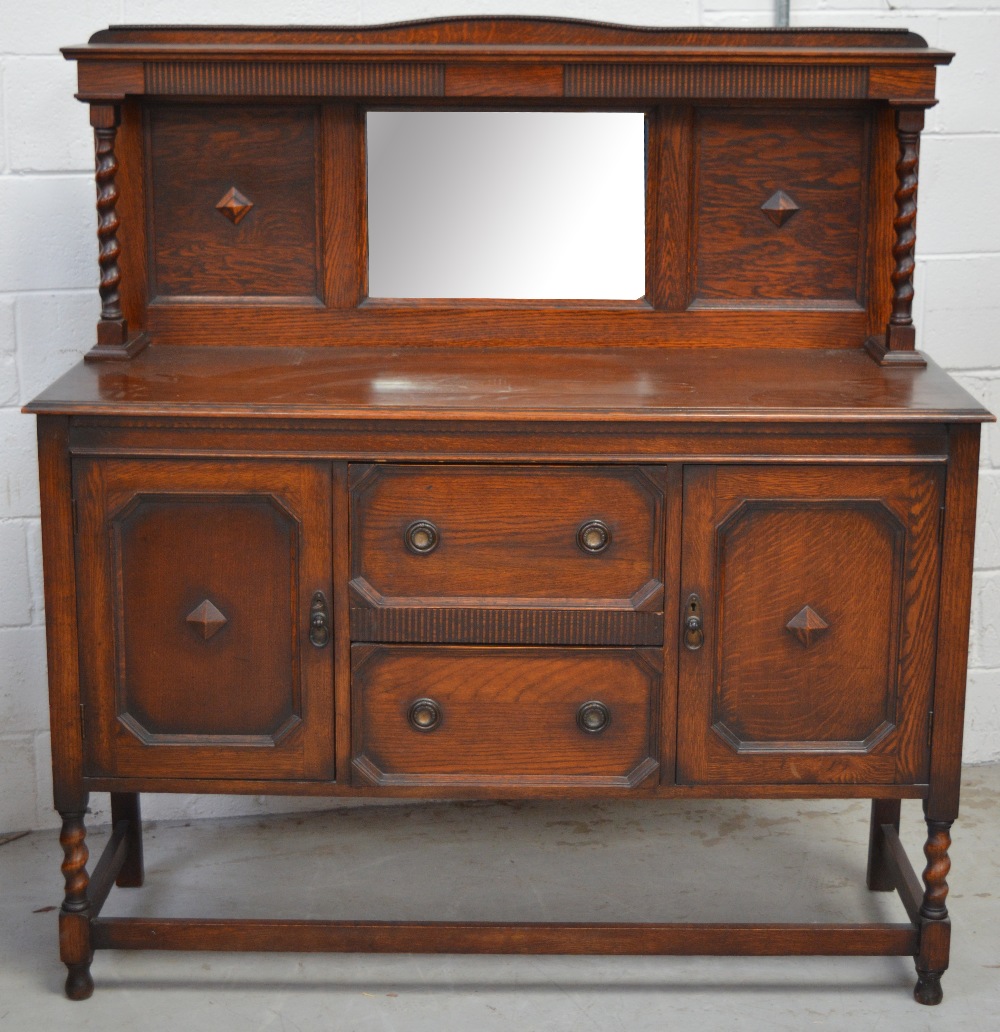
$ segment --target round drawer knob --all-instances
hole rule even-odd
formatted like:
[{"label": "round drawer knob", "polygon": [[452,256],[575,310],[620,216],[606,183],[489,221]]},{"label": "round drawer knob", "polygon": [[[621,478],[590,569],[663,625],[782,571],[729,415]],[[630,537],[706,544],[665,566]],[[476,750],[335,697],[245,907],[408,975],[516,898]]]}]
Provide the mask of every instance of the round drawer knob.
[{"label": "round drawer knob", "polygon": [[580,706],[577,715],[577,723],[580,729],[587,733],[596,734],[604,731],[609,726],[611,719],[610,711],[606,705],[598,701],[589,701]]},{"label": "round drawer knob", "polygon": [[439,542],[439,533],[437,527],[429,521],[422,520],[411,523],[405,530],[404,539],[407,547],[410,551],[421,555],[430,553],[436,548]]},{"label": "round drawer knob", "polygon": [[593,520],[585,523],[578,529],[577,540],[579,545],[584,551],[594,554],[604,551],[611,542],[611,532],[607,525],[599,520]]},{"label": "round drawer knob", "polygon": [[421,698],[412,703],[408,712],[408,719],[411,726],[415,729],[421,731],[431,731],[439,724],[441,717],[441,710],[439,705],[433,700],[426,698]]}]

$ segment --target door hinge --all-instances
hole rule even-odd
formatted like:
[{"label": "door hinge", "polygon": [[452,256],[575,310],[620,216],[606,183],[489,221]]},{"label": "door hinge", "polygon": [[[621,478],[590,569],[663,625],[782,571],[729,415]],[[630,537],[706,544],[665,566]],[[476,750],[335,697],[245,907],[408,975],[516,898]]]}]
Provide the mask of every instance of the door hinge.
[{"label": "door hinge", "polygon": [[945,517],[945,506],[941,505],[939,509],[938,536],[938,543],[942,545],[944,537]]},{"label": "door hinge", "polygon": [[934,719],[934,711],[930,710],[928,713],[927,726],[927,745],[930,746],[932,742],[933,727]]},{"label": "door hinge", "polygon": [[70,499],[71,505],[71,512],[73,529],[75,533],[79,533],[78,508],[76,497],[72,495]]},{"label": "door hinge", "polygon": [[84,703],[79,703],[80,714],[81,739],[86,740],[86,727],[85,718],[86,712]]}]

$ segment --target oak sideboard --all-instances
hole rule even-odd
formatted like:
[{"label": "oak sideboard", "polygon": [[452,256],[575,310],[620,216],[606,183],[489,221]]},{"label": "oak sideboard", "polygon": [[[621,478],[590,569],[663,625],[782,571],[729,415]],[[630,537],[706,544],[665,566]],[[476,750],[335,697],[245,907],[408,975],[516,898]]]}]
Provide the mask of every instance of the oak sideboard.
[{"label": "oak sideboard", "polygon": [[[90,996],[95,949],[544,953],[912,955],[919,1003],[938,1004],[949,954],[948,833],[958,811],[980,424],[992,417],[914,345],[913,282],[920,131],[945,54],[908,31],[650,29],[553,19],[463,18],[357,28],[113,27],[70,49],[95,135],[101,313],[93,351],[25,409],[37,415],[55,795],[64,854],[60,944],[71,999]],[[195,792],[410,798],[870,798],[868,889],[899,892],[905,923],[523,923],[142,918],[101,916],[110,889],[143,884],[141,792]],[[381,113],[459,113],[486,127],[490,113],[617,113],[638,118],[639,278],[633,297],[387,296],[370,287],[390,246],[376,239],[369,120]],[[920,798],[928,825],[922,882],[899,842],[900,801]],[[90,792],[110,792],[114,834],[89,875],[85,817]],[[482,218],[464,219],[471,265],[489,213],[504,202],[504,177],[483,188]],[[601,178],[577,213],[573,250],[592,245]],[[435,243],[447,204],[419,205]],[[593,163],[569,160],[568,191]],[[496,266],[517,273],[527,245]]]}]

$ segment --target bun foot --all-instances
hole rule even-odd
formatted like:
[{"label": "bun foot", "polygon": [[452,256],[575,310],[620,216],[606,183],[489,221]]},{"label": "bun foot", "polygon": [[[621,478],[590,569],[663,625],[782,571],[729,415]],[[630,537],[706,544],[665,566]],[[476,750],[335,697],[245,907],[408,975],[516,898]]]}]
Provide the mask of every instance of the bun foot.
[{"label": "bun foot", "polygon": [[914,997],[917,1002],[924,1005],[932,1006],[940,1004],[943,999],[943,993],[941,985],[941,972],[918,972],[918,980],[914,989]]},{"label": "bun foot", "polygon": [[90,968],[89,964],[75,964],[67,965],[68,973],[65,985],[66,996],[71,1000],[78,1001],[90,998],[94,991],[94,983],[90,972]]}]

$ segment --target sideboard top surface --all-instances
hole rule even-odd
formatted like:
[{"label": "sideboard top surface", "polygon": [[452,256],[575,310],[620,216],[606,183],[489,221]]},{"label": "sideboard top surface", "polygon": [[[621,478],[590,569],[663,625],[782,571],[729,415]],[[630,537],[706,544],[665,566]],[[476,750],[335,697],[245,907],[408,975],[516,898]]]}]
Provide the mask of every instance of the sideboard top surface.
[{"label": "sideboard top surface", "polygon": [[28,412],[85,415],[151,416],[194,415],[279,419],[294,418],[557,420],[760,421],[904,422],[989,421],[990,414],[931,360],[925,369],[879,367],[862,350],[719,348],[531,348],[399,347],[281,348],[153,347],[126,363],[80,363],[26,406]]}]

